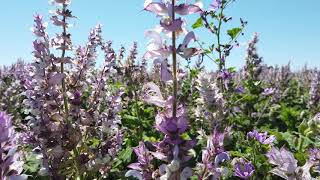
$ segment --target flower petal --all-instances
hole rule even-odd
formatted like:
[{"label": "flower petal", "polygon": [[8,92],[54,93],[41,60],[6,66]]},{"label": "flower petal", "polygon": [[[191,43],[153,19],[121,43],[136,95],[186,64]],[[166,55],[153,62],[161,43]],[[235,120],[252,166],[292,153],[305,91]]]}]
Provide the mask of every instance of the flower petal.
[{"label": "flower petal", "polygon": [[126,172],[125,177],[130,177],[131,176],[136,178],[140,180],[143,180],[142,174],[138,171],[136,170],[130,170]]},{"label": "flower petal", "polygon": [[185,4],[181,4],[175,7],[175,12],[178,14],[183,16],[186,15],[194,14],[195,13],[200,12],[202,11],[200,7],[196,5],[189,5]]},{"label": "flower petal", "polygon": [[172,32],[174,32],[180,29],[181,29],[183,22],[181,19],[182,18],[177,18],[179,19],[175,19],[174,21],[166,19],[162,19],[160,22],[160,24],[164,29],[165,30]]},{"label": "flower petal", "polygon": [[144,10],[149,11],[156,14],[156,15],[163,16],[167,14],[168,14],[168,9],[165,4],[157,2],[152,2],[152,3],[145,5],[145,6]]},{"label": "flower petal", "polygon": [[164,107],[166,103],[166,102],[163,97],[160,91],[160,89],[155,83],[151,82],[149,82],[143,86],[143,91],[144,89],[145,94],[143,98],[143,100],[147,102],[148,103],[153,104],[160,107]]}]

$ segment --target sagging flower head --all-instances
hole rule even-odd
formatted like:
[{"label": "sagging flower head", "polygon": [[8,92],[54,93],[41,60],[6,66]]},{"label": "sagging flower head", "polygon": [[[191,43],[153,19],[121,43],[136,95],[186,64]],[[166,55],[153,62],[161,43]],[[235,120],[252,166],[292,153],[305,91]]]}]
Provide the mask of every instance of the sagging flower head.
[{"label": "sagging flower head", "polygon": [[254,139],[258,141],[263,144],[272,144],[275,139],[276,139],[274,135],[272,135],[268,137],[267,132],[261,133],[260,134],[257,130],[253,130],[253,131],[247,133],[247,137],[251,139]]},{"label": "sagging flower head", "polygon": [[239,159],[237,159],[234,165],[234,176],[240,177],[242,179],[249,179],[253,174],[255,170],[255,169],[251,162],[248,162],[241,158]]}]

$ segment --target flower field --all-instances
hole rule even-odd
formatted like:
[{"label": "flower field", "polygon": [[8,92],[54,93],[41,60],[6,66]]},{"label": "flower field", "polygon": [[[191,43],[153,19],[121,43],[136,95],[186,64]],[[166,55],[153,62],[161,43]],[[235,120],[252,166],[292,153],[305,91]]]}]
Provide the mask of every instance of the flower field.
[{"label": "flower field", "polygon": [[[86,44],[74,46],[70,32],[71,21],[79,21],[70,8],[71,0],[53,0],[52,5],[53,11],[47,14],[50,19],[49,23],[44,21],[46,15],[34,14],[32,32],[34,36],[33,47],[33,60],[29,62],[19,60],[10,66],[0,66],[0,180],[42,180],[51,179],[55,180],[72,179],[78,180],[105,179],[116,180],[121,179],[158,180],[235,180],[239,179],[264,180],[320,180],[320,70],[305,67],[299,70],[291,71],[290,64],[283,66],[269,66],[258,53],[259,36],[256,32],[246,46],[245,66],[238,68],[226,66],[230,55],[239,45],[239,37],[243,36],[248,24],[242,17],[239,22],[226,14],[228,8],[235,0],[210,0],[210,5],[206,6],[199,0],[192,1],[164,0],[145,0],[143,12],[154,17],[156,24],[150,24],[150,29],[143,32],[148,40],[146,50],[139,52],[138,43],[134,42],[129,50],[124,47],[113,47],[113,43],[102,37],[102,27],[99,23],[89,32]],[[193,29],[204,31],[210,34],[212,42],[205,42],[196,35]],[[196,22],[187,22],[190,14],[198,16]],[[57,31],[53,34],[47,33],[51,27]],[[102,65],[98,66],[97,61],[103,57]],[[208,64],[216,69],[212,70],[207,69]]]}]

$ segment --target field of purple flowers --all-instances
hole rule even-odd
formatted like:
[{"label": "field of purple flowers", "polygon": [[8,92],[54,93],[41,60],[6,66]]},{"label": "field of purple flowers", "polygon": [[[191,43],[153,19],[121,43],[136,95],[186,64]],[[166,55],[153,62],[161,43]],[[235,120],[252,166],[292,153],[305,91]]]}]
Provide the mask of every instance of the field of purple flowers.
[{"label": "field of purple flowers", "polygon": [[[225,66],[233,49],[238,45],[238,37],[243,35],[247,22],[241,19],[236,27],[224,31],[225,24],[237,24],[224,12],[235,0],[211,0],[210,7],[204,7],[200,0],[193,2],[177,0],[145,1],[143,9],[152,15],[159,24],[144,33],[149,40],[142,58],[138,58],[138,44],[134,43],[128,52],[123,46],[116,50],[112,47],[112,42],[104,40],[102,36],[102,25],[96,25],[89,34],[87,43],[81,46],[73,46],[69,31],[70,20],[76,18],[69,8],[70,0],[54,0],[53,4],[56,9],[50,13],[51,25],[61,30],[51,37],[47,32],[49,26],[41,15],[35,14],[32,32],[35,36],[32,64],[20,60],[11,66],[0,68],[0,180],[47,179],[59,180],[64,179],[89,180],[93,179],[186,180],[230,180],[234,179],[271,180],[283,179],[292,180],[313,180],[320,179],[320,70],[304,68],[298,71],[290,71],[290,65],[279,67],[268,66],[259,55],[257,49],[259,38],[255,33],[247,46],[245,66],[239,69]],[[199,29],[209,32],[212,37],[211,45],[198,39],[192,29]],[[197,14],[198,18],[189,28],[186,23],[189,14]],[[102,52],[105,61],[101,67],[96,66],[96,61]],[[208,61],[218,69],[209,72],[203,61]]]}]

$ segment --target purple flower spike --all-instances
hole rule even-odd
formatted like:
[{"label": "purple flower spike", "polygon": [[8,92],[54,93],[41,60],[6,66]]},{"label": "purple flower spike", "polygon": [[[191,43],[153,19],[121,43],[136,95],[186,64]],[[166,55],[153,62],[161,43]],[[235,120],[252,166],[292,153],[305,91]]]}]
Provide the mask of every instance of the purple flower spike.
[{"label": "purple flower spike", "polygon": [[235,171],[234,175],[243,179],[249,179],[253,174],[255,170],[253,164],[252,166],[251,162],[247,162],[242,159],[240,159],[234,166]]},{"label": "purple flower spike", "polygon": [[275,136],[272,135],[268,137],[267,134],[267,132],[263,133],[260,133],[256,130],[252,130],[254,131],[248,132],[247,137],[251,139],[254,139],[258,141],[263,144],[272,144],[275,139],[276,139]]},{"label": "purple flower spike", "polygon": [[34,23],[35,23],[33,27],[32,26],[31,30],[33,33],[35,35],[39,37],[41,37],[45,36],[45,32],[47,25],[46,23],[43,23],[43,16],[42,16],[38,14],[36,15],[34,15]]}]

